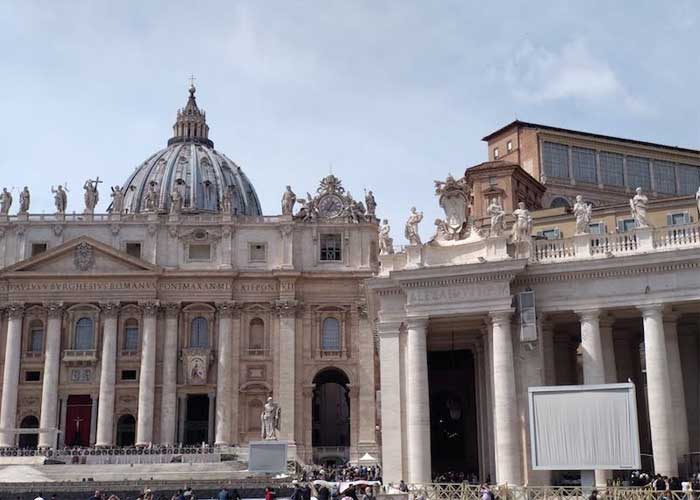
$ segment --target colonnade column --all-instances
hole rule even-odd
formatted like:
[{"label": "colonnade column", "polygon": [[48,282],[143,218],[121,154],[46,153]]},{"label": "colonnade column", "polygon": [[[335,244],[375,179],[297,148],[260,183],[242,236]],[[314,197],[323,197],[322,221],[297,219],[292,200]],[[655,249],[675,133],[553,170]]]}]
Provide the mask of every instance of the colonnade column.
[{"label": "colonnade column", "polygon": [[152,443],[153,435],[154,398],[155,382],[156,346],[156,324],[158,304],[154,302],[141,303],[143,314],[143,328],[140,372],[136,446],[146,446]]},{"label": "colonnade column", "polygon": [[184,444],[187,407],[187,394],[180,394],[178,397],[179,402],[178,425],[178,443]]},{"label": "colonnade column", "polygon": [[241,325],[241,309],[240,304],[234,304],[232,310],[231,333],[232,344],[231,347],[232,351],[227,363],[231,366],[230,390],[227,396],[230,400],[231,407],[230,412],[232,426],[230,429],[230,445],[237,445],[239,441],[239,410],[240,388],[240,358],[242,342],[241,341],[242,330]]},{"label": "colonnade column", "polygon": [[113,436],[115,396],[116,366],[118,312],[120,307],[116,304],[109,303],[102,305],[102,312],[104,319],[104,327],[100,379],[98,416],[95,446],[112,446],[114,442]]},{"label": "colonnade column", "polygon": [[15,447],[15,433],[9,429],[16,428],[16,418],[18,391],[23,316],[25,307],[21,304],[10,304],[6,309],[8,320],[3,377],[3,387],[0,411],[0,447]]},{"label": "colonnade column", "polygon": [[670,477],[677,476],[678,472],[678,466],[671,403],[671,390],[662,314],[662,305],[639,306],[643,316],[644,346],[646,364],[648,409],[651,433],[652,447],[654,463],[656,473]]},{"label": "colonnade column", "polygon": [[216,423],[215,444],[221,446],[231,444],[231,371],[232,343],[232,316],[234,304],[229,302],[217,303],[218,317],[218,345],[217,368],[216,407]]},{"label": "colonnade column", "polygon": [[380,356],[381,422],[382,471],[384,484],[394,484],[405,478],[403,474],[403,451],[402,440],[403,432],[401,404],[402,397],[401,386],[400,322],[379,321],[378,326],[378,331],[380,342]]},{"label": "colonnade column", "polygon": [[163,356],[160,426],[160,442],[164,445],[171,445],[175,443],[175,434],[177,418],[177,366],[178,344],[178,321],[180,310],[180,303],[167,303],[164,308],[166,317]]},{"label": "colonnade column", "polygon": [[39,434],[38,448],[48,448],[57,446],[56,439],[57,417],[58,389],[60,358],[61,329],[63,309],[62,305],[57,303],[48,303],[46,307],[48,319],[46,333],[46,342],[42,383],[42,392],[40,422],[40,428],[51,430]]},{"label": "colonnade column", "polygon": [[427,332],[428,320],[424,318],[412,318],[408,320],[407,343],[406,394],[407,436],[409,483],[431,483],[431,457],[430,416],[427,357]]},{"label": "colonnade column", "polygon": [[280,393],[277,397],[277,401],[285,413],[282,421],[281,438],[287,440],[292,445],[295,441],[295,402],[296,396],[295,392],[296,348],[296,312],[298,305],[297,300],[280,300],[275,303],[277,312],[279,316],[279,389]]},{"label": "colonnade column", "polygon": [[513,343],[511,333],[511,321],[512,309],[503,311],[495,311],[490,313],[492,325],[493,373],[494,384],[493,395],[494,405],[495,447],[497,451],[497,484],[507,483],[514,485],[523,485],[520,450],[520,435],[517,428],[518,412],[516,395],[515,376],[513,352]]},{"label": "colonnade column", "polygon": [[[600,315],[600,309],[591,309],[589,310],[576,311],[580,319],[580,325],[581,343],[583,367],[583,377],[585,385],[605,384],[605,365],[603,353],[599,321]],[[608,472],[605,470],[595,470],[595,481],[597,486],[603,486],[607,484]]]},{"label": "colonnade column", "polygon": [[358,348],[359,356],[359,430],[359,445],[364,451],[376,449],[376,424],[375,379],[375,365],[374,354],[375,344],[371,325],[368,316],[367,304],[361,304],[358,308],[359,334],[359,344]]},{"label": "colonnade column", "polygon": [[675,432],[676,454],[679,461],[684,462],[689,451],[689,437],[687,411],[686,406],[684,385],[678,339],[677,322],[680,315],[676,313],[669,313],[664,315],[663,322],[668,360],[669,376],[671,387],[672,423]]}]

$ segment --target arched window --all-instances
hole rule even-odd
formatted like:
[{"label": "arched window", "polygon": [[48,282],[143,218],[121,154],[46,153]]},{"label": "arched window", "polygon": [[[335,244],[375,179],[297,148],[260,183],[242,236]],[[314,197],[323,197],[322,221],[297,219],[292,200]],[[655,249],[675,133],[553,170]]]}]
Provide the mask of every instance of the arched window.
[{"label": "arched window", "polygon": [[206,318],[202,317],[197,317],[192,320],[191,327],[190,347],[199,347],[201,348],[208,347],[208,322]]},{"label": "arched window", "polygon": [[91,318],[83,317],[78,320],[75,327],[74,350],[90,350],[94,349],[94,324]]},{"label": "arched window", "polygon": [[116,442],[117,446],[133,446],[135,441],[135,436],[136,420],[131,414],[125,414],[120,417],[117,422],[117,438]]},{"label": "arched window", "polygon": [[265,338],[264,323],[262,319],[259,318],[255,318],[250,321],[249,330],[249,345],[248,345],[250,354],[257,354],[259,355],[264,353],[265,345]]},{"label": "arched window", "polygon": [[124,339],[123,350],[128,351],[137,351],[139,342],[139,325],[138,320],[134,318],[129,318],[131,319],[127,319],[124,325]]},{"label": "arched window", "polygon": [[[38,434],[23,434],[25,433],[19,435],[19,440],[18,444],[19,448],[28,449],[36,449],[38,442]],[[37,417],[33,416],[27,416],[22,419],[20,424],[20,428],[25,429],[39,429],[39,421]]]},{"label": "arched window", "polygon": [[43,348],[44,329],[43,322],[39,320],[34,320],[30,322],[29,328],[28,351],[33,353],[37,353],[42,352]]},{"label": "arched window", "polygon": [[557,197],[552,200],[550,204],[550,208],[557,208],[561,207],[568,208],[566,209],[571,208],[569,201],[562,197]]},{"label": "arched window", "polygon": [[327,318],[323,320],[322,337],[322,351],[341,351],[340,334],[340,324],[338,320],[334,318]]}]

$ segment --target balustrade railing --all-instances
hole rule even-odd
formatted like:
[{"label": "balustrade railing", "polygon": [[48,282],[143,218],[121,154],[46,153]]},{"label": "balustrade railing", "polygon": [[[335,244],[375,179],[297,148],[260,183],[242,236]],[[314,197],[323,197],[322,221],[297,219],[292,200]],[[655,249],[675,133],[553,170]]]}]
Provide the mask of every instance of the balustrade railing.
[{"label": "balustrade railing", "polygon": [[687,246],[700,245],[700,226],[696,225],[685,225],[681,226],[670,226],[656,229],[654,232],[654,246],[661,249],[675,247],[682,247]]},{"label": "balustrade railing", "polygon": [[[491,490],[495,498],[499,500],[587,500],[590,495],[590,490],[578,486],[570,487],[545,486],[537,487],[492,486]],[[427,500],[480,500],[482,496],[482,491],[480,486],[463,483],[430,483],[409,485],[409,492],[414,499],[421,495]],[[621,487],[597,488],[599,498],[610,500],[657,500],[661,497],[660,492],[654,492],[650,487]],[[696,497],[681,491],[675,491],[666,496],[666,500],[689,500]]]},{"label": "balustrade railing", "polygon": [[534,246],[535,260],[538,262],[543,262],[555,260],[563,260],[576,257],[575,248],[571,239],[561,239],[559,240],[534,240]]}]

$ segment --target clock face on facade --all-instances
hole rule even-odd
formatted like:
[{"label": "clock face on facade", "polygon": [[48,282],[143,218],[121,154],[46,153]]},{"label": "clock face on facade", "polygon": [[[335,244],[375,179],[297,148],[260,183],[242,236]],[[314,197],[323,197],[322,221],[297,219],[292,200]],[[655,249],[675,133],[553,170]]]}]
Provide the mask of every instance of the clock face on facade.
[{"label": "clock face on facade", "polygon": [[325,196],[320,199],[318,207],[320,215],[324,217],[333,218],[339,216],[342,212],[343,208],[343,204],[341,198],[335,195],[331,194]]}]

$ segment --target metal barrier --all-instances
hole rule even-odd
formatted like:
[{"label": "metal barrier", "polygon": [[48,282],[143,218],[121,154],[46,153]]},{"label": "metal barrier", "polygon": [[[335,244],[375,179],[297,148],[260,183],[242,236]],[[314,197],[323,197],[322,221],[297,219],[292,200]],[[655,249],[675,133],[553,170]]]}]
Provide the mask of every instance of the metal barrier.
[{"label": "metal barrier", "polygon": [[[491,490],[496,500],[587,500],[591,493],[580,487],[566,487],[546,486],[538,487],[492,486]],[[480,486],[463,483],[429,483],[409,485],[409,491],[414,499],[422,495],[428,500],[481,500],[481,490]],[[660,500],[664,495],[647,487],[609,487],[598,489],[599,498],[609,500]],[[693,495],[688,495],[684,492],[674,491],[667,494],[664,500],[698,500],[698,491]]]}]

